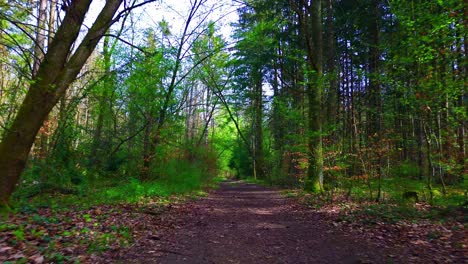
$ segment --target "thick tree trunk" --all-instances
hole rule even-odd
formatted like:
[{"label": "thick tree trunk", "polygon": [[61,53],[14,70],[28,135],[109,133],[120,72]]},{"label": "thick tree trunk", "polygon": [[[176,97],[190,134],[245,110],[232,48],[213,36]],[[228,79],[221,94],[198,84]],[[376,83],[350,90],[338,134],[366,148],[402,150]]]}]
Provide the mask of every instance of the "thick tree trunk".
[{"label": "thick tree trunk", "polygon": [[15,119],[12,126],[6,133],[0,145],[0,207],[8,204],[8,200],[14,189],[24,168],[32,145],[36,135],[44,120],[54,105],[54,100],[53,96],[45,94],[41,94],[39,90],[33,85],[26,97]]},{"label": "thick tree trunk", "polygon": [[40,65],[37,73],[10,129],[6,131],[0,145],[0,208],[8,207],[9,199],[24,169],[30,150],[38,131],[46,117],[74,80],[99,41],[113,21],[112,20],[122,0],[108,0],[95,22],[81,42],[74,54],[70,54],[71,47],[77,39],[86,14],[92,0],[83,0],[81,1],[72,1],[57,33]]},{"label": "thick tree trunk", "polygon": [[316,0],[311,3],[303,0],[299,1],[299,6],[294,0],[289,1],[299,17],[300,30],[306,46],[308,69],[308,80],[307,91],[309,111],[308,147],[309,151],[309,162],[308,175],[305,188],[315,192],[319,192],[323,190],[323,161],[322,138],[322,106],[323,84],[322,76],[323,72],[322,61],[322,8],[322,0]]}]

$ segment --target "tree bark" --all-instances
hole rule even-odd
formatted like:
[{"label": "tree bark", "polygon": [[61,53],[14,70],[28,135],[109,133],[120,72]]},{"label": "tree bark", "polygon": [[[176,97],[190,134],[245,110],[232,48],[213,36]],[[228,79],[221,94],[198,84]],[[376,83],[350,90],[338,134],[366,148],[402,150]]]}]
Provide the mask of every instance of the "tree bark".
[{"label": "tree bark", "polygon": [[92,1],[88,0],[81,1],[72,1],[69,7],[61,25],[57,31],[56,35],[38,69],[37,74],[33,79],[25,98],[14,120],[10,129],[6,131],[0,144],[0,208],[8,208],[9,199],[25,167],[31,147],[39,129],[49,113],[74,80],[103,35],[113,22],[113,18],[123,0],[108,0],[95,22],[89,30],[74,53],[70,55],[72,45],[76,42],[86,14]]},{"label": "tree bark", "polygon": [[103,160],[103,155],[101,155],[103,146],[102,142],[103,136],[102,136],[104,128],[105,120],[108,114],[110,104],[108,104],[109,96],[109,92],[111,84],[112,79],[111,74],[111,56],[109,38],[108,36],[105,36],[103,42],[103,48],[102,52],[104,61],[104,67],[105,77],[103,81],[103,85],[98,93],[98,114],[97,118],[96,127],[94,134],[93,142],[90,160],[93,166],[97,168],[100,166]]},{"label": "tree bark", "polygon": [[263,110],[262,103],[263,105],[262,82],[262,74],[260,69],[257,69],[254,74],[253,78],[254,84],[254,120],[253,119],[254,125],[254,151],[254,173],[258,178],[262,179],[265,177],[264,166],[263,141],[263,133],[262,126],[263,114]]},{"label": "tree bark", "polygon": [[369,116],[368,135],[370,136],[371,142],[369,142],[375,149],[376,154],[374,166],[377,172],[378,186],[378,190],[376,199],[377,203],[381,197],[381,188],[382,168],[381,168],[383,147],[381,140],[383,137],[381,129],[381,92],[379,76],[380,68],[380,49],[379,45],[380,39],[380,31],[378,22],[381,18],[381,13],[379,5],[379,0],[374,0],[372,3],[372,14],[369,14],[371,18],[369,26],[369,40],[370,48],[369,71]]},{"label": "tree bark", "polygon": [[326,72],[328,76],[329,88],[328,86],[327,107],[327,112],[328,124],[335,124],[337,117],[338,112],[337,110],[339,86],[337,71],[335,51],[336,52],[334,25],[333,16],[333,0],[327,0],[327,7],[326,30],[327,53],[326,64]]},{"label": "tree bark", "polygon": [[35,40],[34,53],[33,74],[32,72],[33,78],[37,74],[40,64],[44,56],[45,48],[45,29],[47,13],[47,0],[39,0],[37,22],[36,36]]},{"label": "tree bark", "polygon": [[57,0],[51,0],[50,3],[49,11],[48,30],[48,45],[50,46],[52,43],[54,37],[55,31],[56,13],[57,4]]},{"label": "tree bark", "polygon": [[323,191],[323,162],[322,139],[322,104],[323,84],[322,75],[323,71],[322,62],[322,0],[315,0],[311,2],[303,0],[299,0],[299,5],[294,0],[290,0],[292,6],[299,18],[300,31],[306,46],[308,78],[307,89],[309,122],[308,133],[308,139],[309,163],[308,174],[305,189],[315,192]]}]

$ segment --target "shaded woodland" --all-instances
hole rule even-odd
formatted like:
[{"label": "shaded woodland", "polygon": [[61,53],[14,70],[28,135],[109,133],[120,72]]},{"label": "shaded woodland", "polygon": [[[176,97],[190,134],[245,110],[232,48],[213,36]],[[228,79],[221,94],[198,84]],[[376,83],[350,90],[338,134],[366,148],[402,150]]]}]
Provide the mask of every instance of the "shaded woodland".
[{"label": "shaded woodland", "polygon": [[219,176],[241,178],[252,177],[272,184],[298,188],[317,193],[330,200],[336,197],[380,202],[410,200],[441,204],[466,205],[466,109],[466,5],[461,1],[381,1],[377,0],[267,1],[260,0],[230,3],[238,15],[231,36],[223,35],[220,30],[224,25],[209,15],[229,4],[213,4],[203,0],[190,1],[187,10],[180,10],[182,25],[176,33],[170,22],[162,19],[153,26],[136,27],[138,9],[164,4],[156,1],[107,1],[93,23],[85,26],[85,17],[93,1],[42,1],[0,1],[0,8],[0,175],[0,200],[4,208],[34,201],[47,204],[49,195],[63,195],[73,203],[80,199],[107,201],[126,199],[129,192],[138,197],[165,195],[197,189]]},{"label": "shaded woodland", "polygon": [[[345,191],[347,197],[355,195],[378,201],[408,196],[427,201],[449,194],[455,185],[466,189],[466,67],[466,6],[459,1],[331,1],[256,1],[242,9],[236,36],[239,40],[236,54],[243,73],[244,87],[252,87],[240,90],[250,92],[252,145],[257,152],[252,157],[259,164],[256,168],[258,176],[280,184],[297,185],[316,192],[326,192],[333,196],[335,192]],[[257,77],[271,88],[273,95],[263,100],[263,109],[257,105],[261,91],[253,86]]]},{"label": "shaded woodland", "polygon": [[[276,259],[288,263],[324,261],[330,263],[345,261],[394,263],[461,262],[466,259],[467,167],[467,7],[463,0],[241,0],[229,1],[196,0],[178,1],[132,0],[0,0],[0,263],[52,263],[153,262],[158,259],[185,261],[187,257],[174,244],[210,263],[229,259],[245,263]],[[242,241],[255,241],[255,246],[238,245]],[[202,254],[212,251],[210,262]]]}]

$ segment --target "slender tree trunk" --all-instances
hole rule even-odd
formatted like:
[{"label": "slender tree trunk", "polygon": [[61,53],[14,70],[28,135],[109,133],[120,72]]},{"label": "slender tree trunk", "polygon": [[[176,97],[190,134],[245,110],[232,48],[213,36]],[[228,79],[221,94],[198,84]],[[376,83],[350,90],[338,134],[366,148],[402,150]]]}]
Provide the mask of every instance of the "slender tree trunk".
[{"label": "slender tree trunk", "polygon": [[253,146],[255,151],[254,154],[254,173],[257,177],[262,179],[266,176],[264,174],[263,139],[262,126],[263,114],[263,110],[262,103],[263,105],[262,84],[262,74],[259,68],[254,74],[254,102],[253,104],[254,108],[254,120],[253,129],[254,139]]},{"label": "slender tree trunk", "polygon": [[[36,75],[40,65],[44,57],[45,47],[46,31],[45,29],[47,17],[47,0],[38,0],[38,8],[37,25],[35,42],[34,51],[33,72],[32,73],[33,77]],[[49,123],[46,117],[44,124],[39,132],[39,141],[35,148],[36,150],[32,153],[38,153],[38,158],[45,158],[47,151],[47,145],[49,129]],[[39,148],[37,152],[37,149],[37,145]]]},{"label": "slender tree trunk", "polygon": [[379,0],[374,0],[372,3],[372,7],[373,13],[369,15],[372,17],[369,27],[370,58],[369,63],[369,108],[370,110],[368,115],[369,119],[368,134],[371,140],[369,143],[375,148],[375,160],[374,167],[377,173],[378,187],[376,201],[380,201],[381,197],[382,165],[382,154],[384,146],[381,141],[383,137],[381,125],[381,112],[380,79],[379,81],[380,69],[379,26],[378,22],[381,18],[380,13]]},{"label": "slender tree trunk", "polygon": [[105,36],[103,43],[103,50],[104,68],[105,76],[103,82],[103,86],[98,93],[98,114],[96,123],[96,127],[94,133],[92,149],[91,153],[92,157],[90,158],[92,165],[96,167],[96,168],[100,166],[103,158],[102,154],[101,156],[103,145],[102,143],[103,139],[103,133],[106,116],[108,113],[109,104],[108,106],[108,100],[110,100],[108,91],[111,85],[111,58],[109,42],[109,37]]},{"label": "slender tree trunk", "polygon": [[48,30],[48,45],[49,47],[52,43],[55,34],[56,12],[57,4],[57,0],[51,0],[50,2],[49,11]]},{"label": "slender tree trunk", "polygon": [[194,121],[192,112],[193,112],[192,108],[194,107],[193,99],[194,87],[193,85],[190,85],[188,93],[188,97],[186,101],[187,106],[186,109],[186,120],[185,137],[186,145],[189,146],[192,140],[193,131],[192,130],[192,124]]},{"label": "slender tree trunk", "polygon": [[47,12],[46,13],[47,7],[47,0],[39,0],[37,23],[37,28],[35,41],[34,52],[33,77],[37,74],[39,67],[44,57],[45,47],[45,40],[46,36],[45,31]]},{"label": "slender tree trunk", "polygon": [[273,88],[273,102],[272,109],[273,113],[272,124],[272,130],[274,142],[274,149],[279,153],[283,153],[282,149],[284,144],[283,140],[282,125],[282,121],[281,110],[280,108],[282,103],[281,98],[279,91],[279,82],[278,84],[279,72],[278,65],[275,64],[274,71],[274,76],[272,88]]},{"label": "slender tree trunk", "polygon": [[152,148],[151,141],[151,132],[153,128],[153,123],[152,118],[150,114],[146,113],[145,116],[146,121],[148,124],[145,128],[144,132],[143,145],[143,165],[142,170],[140,174],[142,180],[146,180],[149,179],[150,173],[150,167],[152,158],[151,155]]},{"label": "slender tree trunk", "polygon": [[[276,164],[274,166],[277,172],[281,173],[280,177],[289,177],[284,171],[285,167],[283,162],[285,149],[284,147],[285,143],[284,124],[285,126],[282,109],[283,105],[283,97],[280,93],[279,86],[279,78],[281,69],[277,63],[275,63],[274,68],[273,92],[273,102],[272,109],[273,113],[272,122],[273,146],[274,150],[277,154],[277,158],[275,160]],[[278,48],[277,54],[280,55],[280,48]]]},{"label": "slender tree trunk", "polygon": [[422,115],[420,115],[419,118],[414,120],[413,122],[415,127],[417,139],[418,151],[418,158],[419,176],[419,180],[423,180],[425,174],[427,170],[426,170],[424,154],[423,148],[424,142],[424,135],[423,124]]},{"label": "slender tree trunk", "polygon": [[[177,51],[175,63],[172,71],[170,84],[169,84],[163,101],[162,106],[159,111],[157,122],[154,127],[154,135],[151,139],[151,145],[152,149],[158,148],[161,138],[161,133],[166,121],[166,118],[172,97],[175,89],[178,82],[177,79],[182,62],[183,58],[183,51],[184,45],[189,37],[194,32],[189,32],[189,27],[192,21],[196,15],[200,7],[203,3],[203,1],[196,0],[191,3],[191,7],[187,18],[184,25],[184,29],[181,37]],[[143,170],[149,170],[149,165],[151,162],[151,154],[147,163],[145,161]]]},{"label": "slender tree trunk", "polygon": [[336,73],[336,60],[335,51],[336,53],[335,45],[335,38],[333,16],[333,0],[327,0],[327,11],[326,28],[327,56],[326,60],[327,72],[329,83],[328,95],[327,100],[327,120],[329,124],[334,124],[336,121],[338,110],[337,112],[338,96],[339,88],[338,77]]}]

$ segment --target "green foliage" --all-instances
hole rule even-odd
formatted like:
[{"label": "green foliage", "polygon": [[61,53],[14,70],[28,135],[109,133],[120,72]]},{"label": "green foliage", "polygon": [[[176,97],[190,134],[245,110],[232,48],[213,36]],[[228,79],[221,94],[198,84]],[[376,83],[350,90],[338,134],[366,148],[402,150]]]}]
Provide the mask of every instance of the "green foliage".
[{"label": "green foliage", "polygon": [[[324,110],[322,131],[307,131],[311,120],[306,89],[312,73],[306,62],[304,36],[296,13],[289,2],[258,0],[239,9],[240,16],[234,36],[236,43],[233,52],[227,51],[228,43],[219,33],[219,25],[212,21],[202,23],[181,41],[165,19],[155,28],[136,30],[131,36],[133,47],[108,38],[104,49],[91,59],[84,74],[54,109],[35,143],[28,166],[13,198],[13,205],[34,215],[38,207],[51,207],[55,210],[62,205],[131,202],[197,191],[216,180],[216,176],[251,178],[253,169],[253,145],[261,139],[266,183],[323,191],[317,183],[306,180],[311,154],[306,139],[322,137],[324,160],[324,197],[331,198],[342,195],[351,200],[367,201],[375,199],[377,192],[381,192],[381,201],[409,206],[413,203],[403,198],[405,192],[416,192],[421,201],[443,206],[466,204],[466,158],[462,152],[467,120],[464,60],[464,4],[460,1],[337,1],[330,10],[325,6],[323,15],[330,15],[330,28],[325,24],[324,41],[332,45],[324,50],[324,78],[323,101],[316,103]],[[29,68],[33,43],[27,35],[35,36],[32,27],[26,26],[32,1],[20,1],[13,5],[0,0],[0,64],[2,71],[0,94],[0,137],[9,126],[25,94],[31,74]],[[100,251],[112,237],[97,237],[93,251]],[[254,91],[255,80],[262,80],[260,93]],[[236,120],[246,139],[242,139],[231,117]],[[372,125],[374,115],[378,117],[378,132]],[[379,209],[371,208],[368,213],[385,214]],[[261,102],[260,110],[253,108],[254,102]],[[183,43],[181,54],[176,43]],[[34,219],[46,222],[54,219]]]},{"label": "green foliage", "polygon": [[406,220],[426,218],[430,217],[430,213],[418,210],[410,206],[405,206],[383,205],[371,205],[366,207],[361,211],[355,213],[364,215],[368,222],[370,224],[378,222],[392,223],[396,223],[401,220]]},{"label": "green foliage", "polygon": [[[38,206],[45,206],[50,207],[59,202],[61,207],[71,205],[79,205],[90,206],[94,204],[127,202],[134,203],[147,199],[168,197],[174,194],[185,194],[200,190],[215,180],[218,172],[214,154],[200,149],[192,154],[196,157],[193,161],[175,159],[169,160],[162,167],[153,167],[153,172],[158,178],[143,182],[137,178],[131,178],[126,180],[121,178],[109,178],[105,180],[101,178],[96,184],[90,185],[82,183],[74,188],[80,192],[71,192],[62,185],[52,185],[48,187],[36,181],[28,183],[24,181],[24,187],[19,189],[15,194],[16,206],[22,211],[28,210],[34,212],[34,208]],[[91,221],[90,215],[84,214],[83,218],[86,223]],[[53,221],[53,219],[34,219],[37,221]]]},{"label": "green foliage", "polygon": [[1,223],[0,226],[0,232],[2,232],[11,230],[15,230],[18,226],[14,224],[5,223]]},{"label": "green foliage", "polygon": [[393,166],[390,170],[389,175],[392,177],[399,177],[409,179],[416,179],[420,177],[420,169],[417,165],[412,162],[404,162],[399,165],[395,166]]},{"label": "green foliage", "polygon": [[88,248],[89,252],[94,253],[101,253],[109,249],[110,243],[112,241],[116,239],[115,235],[111,233],[104,233],[102,234],[98,234],[94,235],[94,236],[90,242]]},{"label": "green foliage", "polygon": [[[383,195],[382,202],[393,204],[398,204],[404,206],[412,205],[415,202],[404,198],[404,193],[409,192],[415,192],[418,194],[419,202],[431,203],[435,206],[439,206],[446,207],[451,205],[454,206],[462,206],[467,200],[467,199],[462,188],[455,186],[447,188],[447,194],[443,195],[441,191],[443,186],[437,184],[433,184],[431,193],[428,189],[425,182],[415,179],[400,177],[386,177],[381,181],[382,195]],[[357,201],[367,201],[372,200],[369,196],[369,184],[371,189],[375,192],[377,189],[378,183],[377,179],[371,179],[369,183],[360,180],[353,180],[351,187],[342,188],[338,188],[334,191],[338,193],[347,193],[349,190],[349,199]],[[333,190],[328,189],[327,192],[331,192]]]},{"label": "green foliage", "polygon": [[248,151],[243,145],[244,143],[239,139],[238,139],[233,148],[233,153],[228,165],[230,169],[234,171],[236,177],[247,177],[252,175],[252,166],[250,153]]},{"label": "green foliage", "polygon": [[21,226],[19,228],[14,230],[12,233],[14,235],[14,239],[18,241],[24,241],[25,239],[24,228],[25,227]]},{"label": "green foliage", "polygon": [[119,201],[132,202],[136,202],[146,197],[154,197],[159,196],[164,197],[169,195],[171,193],[169,191],[159,184],[154,182],[145,183],[141,183],[139,180],[132,178],[128,183],[109,188],[103,191],[103,194],[99,195],[104,202]]}]

